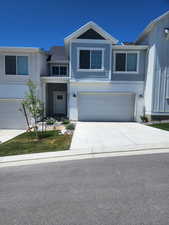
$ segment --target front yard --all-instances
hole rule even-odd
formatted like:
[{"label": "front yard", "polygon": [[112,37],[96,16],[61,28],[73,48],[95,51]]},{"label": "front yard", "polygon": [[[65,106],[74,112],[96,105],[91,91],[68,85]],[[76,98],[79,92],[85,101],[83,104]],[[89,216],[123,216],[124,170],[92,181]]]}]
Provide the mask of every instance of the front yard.
[{"label": "front yard", "polygon": [[157,128],[164,130],[169,131],[169,123],[158,123],[160,124],[155,124],[149,125],[149,126]]},{"label": "front yard", "polygon": [[45,133],[41,134],[41,137],[38,141],[34,132],[27,132],[20,135],[14,138],[13,139],[2,144],[0,144],[0,156],[6,156],[23,154],[34,153],[57,151],[65,150],[69,149],[71,143],[72,135],[64,134],[58,134],[61,132],[54,130],[50,131],[46,131]]}]

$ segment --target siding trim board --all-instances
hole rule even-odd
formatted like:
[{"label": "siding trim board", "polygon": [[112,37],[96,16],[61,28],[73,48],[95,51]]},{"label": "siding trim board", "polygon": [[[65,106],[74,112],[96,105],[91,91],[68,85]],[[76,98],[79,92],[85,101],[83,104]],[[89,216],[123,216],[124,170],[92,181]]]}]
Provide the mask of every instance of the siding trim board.
[{"label": "siding trim board", "polygon": [[20,101],[24,100],[24,98],[0,98],[0,101]]},{"label": "siding trim board", "polygon": [[124,85],[122,84],[129,85],[136,85],[138,84],[143,86],[144,85],[144,81],[108,81],[110,80],[104,81],[98,81],[84,80],[85,81],[77,80],[71,80],[70,83],[72,83],[78,86],[79,85],[94,85],[92,84],[99,85],[103,85],[101,84],[108,85],[116,84],[122,85],[120,84]]},{"label": "siding trim board", "polygon": [[98,44],[111,44],[112,45],[111,41],[107,40],[91,40],[87,39],[89,40],[85,39],[74,39],[76,40],[71,40],[71,43],[83,43]]},{"label": "siding trim board", "polygon": [[110,61],[109,74],[109,80],[111,80],[112,72],[111,72],[113,67],[112,64],[112,45],[110,45]]},{"label": "siding trim board", "polygon": [[149,49],[149,46],[147,45],[112,45],[112,49],[115,50],[137,50],[135,51],[140,50],[145,50]]},{"label": "siding trim board", "polygon": [[109,94],[112,95],[132,95],[136,93],[133,92],[120,92],[122,91],[117,92],[103,91],[94,91],[96,92],[90,91],[80,91],[79,94],[92,95],[96,95],[100,94],[105,95]]}]

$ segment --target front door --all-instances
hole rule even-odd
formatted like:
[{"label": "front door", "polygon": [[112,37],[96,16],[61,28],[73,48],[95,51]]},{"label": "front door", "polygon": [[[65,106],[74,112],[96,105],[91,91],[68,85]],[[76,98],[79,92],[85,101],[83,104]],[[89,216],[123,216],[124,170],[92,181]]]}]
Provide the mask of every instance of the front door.
[{"label": "front door", "polygon": [[54,92],[53,93],[53,113],[56,114],[66,114],[66,92],[62,91],[56,91]]}]

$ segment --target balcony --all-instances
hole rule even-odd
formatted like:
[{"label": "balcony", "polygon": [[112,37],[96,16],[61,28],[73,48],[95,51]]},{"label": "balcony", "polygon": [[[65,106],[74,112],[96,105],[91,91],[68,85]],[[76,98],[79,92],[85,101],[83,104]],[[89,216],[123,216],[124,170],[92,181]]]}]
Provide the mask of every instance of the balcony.
[{"label": "balcony", "polygon": [[65,82],[69,80],[69,74],[68,65],[66,64],[61,64],[51,63],[49,66],[48,75],[43,75],[41,76],[41,80],[43,80],[45,82],[54,82],[54,83],[58,82],[62,83],[60,82]]}]

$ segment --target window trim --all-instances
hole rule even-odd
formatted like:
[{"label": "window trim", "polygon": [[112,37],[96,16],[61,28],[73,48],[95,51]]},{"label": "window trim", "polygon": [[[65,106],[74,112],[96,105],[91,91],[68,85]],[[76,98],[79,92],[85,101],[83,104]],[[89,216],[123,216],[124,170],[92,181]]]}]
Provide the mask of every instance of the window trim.
[{"label": "window trim", "polygon": [[[140,52],[138,51],[114,51],[113,54],[113,73],[116,74],[138,74],[139,72],[139,66]],[[129,53],[133,54],[131,53],[137,54],[137,60],[136,71],[126,71],[128,70],[122,71],[116,71],[116,54],[117,54],[119,53],[126,54],[126,59],[127,59],[127,54],[131,54]],[[127,67],[127,60],[126,60],[125,67],[126,69]]]},{"label": "window trim", "polygon": [[[68,75],[68,65],[63,65],[65,64],[61,65],[63,64],[55,64],[57,65],[53,65],[52,64],[51,69],[50,73],[51,71],[51,76],[56,76],[63,77],[67,77]],[[60,67],[66,67],[66,75],[60,75]],[[59,75],[53,74],[53,67],[59,67]]]},{"label": "window trim", "polygon": [[[82,72],[103,72],[105,70],[104,67],[104,54],[105,48],[99,48],[83,47],[78,47],[77,50],[77,71]],[[80,50],[87,50],[91,51],[94,50],[98,51],[96,50],[102,51],[102,62],[101,69],[90,69],[92,68],[88,69],[80,69]],[[90,54],[90,65],[91,63],[91,52]]]},{"label": "window trim", "polygon": [[[29,70],[30,72],[29,64],[30,58],[29,60],[29,55],[21,54],[16,54],[18,55],[14,54],[5,54],[4,57],[4,72],[5,76],[12,76],[10,77],[14,76],[21,77],[23,76],[26,77],[30,75]],[[26,56],[28,60],[27,64],[28,62],[28,73],[26,74],[18,74],[17,72],[18,72],[17,68],[18,64],[17,66],[17,61],[18,59],[17,58],[20,56]],[[6,74],[6,56],[15,56],[16,57],[16,74]]]}]

